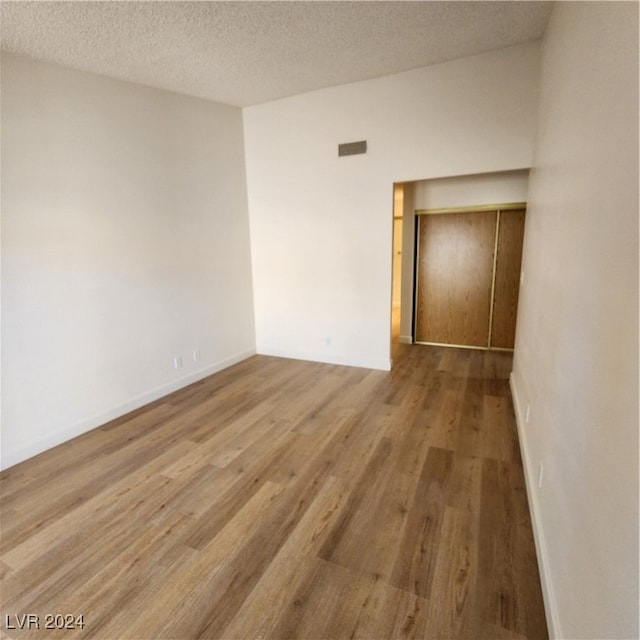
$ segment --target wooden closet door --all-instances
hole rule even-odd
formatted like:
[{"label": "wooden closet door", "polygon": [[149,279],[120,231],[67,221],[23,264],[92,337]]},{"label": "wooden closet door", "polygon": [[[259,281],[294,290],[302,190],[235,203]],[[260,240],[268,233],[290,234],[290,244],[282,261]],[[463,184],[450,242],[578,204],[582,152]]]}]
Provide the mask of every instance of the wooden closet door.
[{"label": "wooden closet door", "polygon": [[519,292],[523,239],[525,219],[525,209],[501,211],[498,235],[496,266],[496,274],[493,309],[491,347],[514,349],[517,311]]},{"label": "wooden closet door", "polygon": [[417,284],[416,341],[469,346],[488,347],[488,339],[497,211],[424,215],[419,216]]}]

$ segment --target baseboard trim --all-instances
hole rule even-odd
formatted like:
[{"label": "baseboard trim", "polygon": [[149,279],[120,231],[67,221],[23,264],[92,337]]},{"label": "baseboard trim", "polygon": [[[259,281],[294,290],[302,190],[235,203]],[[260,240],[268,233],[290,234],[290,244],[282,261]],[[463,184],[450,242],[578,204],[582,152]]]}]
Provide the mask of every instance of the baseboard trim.
[{"label": "baseboard trim", "polygon": [[405,344],[413,344],[413,340],[412,336],[408,335],[400,335],[399,338],[399,342]]},{"label": "baseboard trim", "polygon": [[513,372],[510,373],[510,385],[514,408],[519,441],[524,471],[525,481],[539,570],[549,636],[550,640],[554,640],[563,637],[560,631],[559,617],[553,587],[547,569],[549,565],[546,541],[541,524],[540,509],[537,498],[535,472],[536,466],[532,460],[525,434],[524,426],[525,422],[517,386]]},{"label": "baseboard trim", "polygon": [[48,434],[44,437],[34,440],[14,451],[2,452],[0,470],[4,470],[83,434],[89,431],[176,391],[216,373],[255,355],[255,349],[234,354],[230,357],[206,366],[199,370],[138,395],[123,403],[113,407],[106,411],[78,421],[71,425]]},{"label": "baseboard trim", "polygon": [[292,352],[282,351],[278,349],[259,348],[257,353],[261,355],[314,362],[329,364],[386,371],[390,371],[392,366],[391,359],[384,360],[364,359],[360,359],[354,360],[347,357],[339,356],[333,356],[329,357],[323,354],[304,352]]}]

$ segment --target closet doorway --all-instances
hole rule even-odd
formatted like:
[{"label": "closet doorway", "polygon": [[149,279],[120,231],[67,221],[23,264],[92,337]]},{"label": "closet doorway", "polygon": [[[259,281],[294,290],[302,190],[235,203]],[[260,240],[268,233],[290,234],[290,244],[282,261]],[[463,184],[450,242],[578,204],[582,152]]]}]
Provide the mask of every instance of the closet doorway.
[{"label": "closet doorway", "polygon": [[514,346],[525,214],[526,207],[524,203],[416,211],[417,225],[415,331],[415,342],[420,343],[486,349],[502,349],[511,350]]}]

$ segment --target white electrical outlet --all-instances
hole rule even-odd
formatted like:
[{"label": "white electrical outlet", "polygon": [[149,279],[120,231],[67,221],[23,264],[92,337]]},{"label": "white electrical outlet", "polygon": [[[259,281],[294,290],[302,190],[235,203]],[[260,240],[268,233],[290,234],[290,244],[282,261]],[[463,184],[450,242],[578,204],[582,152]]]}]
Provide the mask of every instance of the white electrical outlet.
[{"label": "white electrical outlet", "polygon": [[200,350],[198,349],[194,349],[192,353],[194,363],[200,361],[201,357]]},{"label": "white electrical outlet", "polygon": [[542,460],[540,462],[539,460],[538,481],[538,487],[541,488],[543,484],[544,466],[544,464]]},{"label": "white electrical outlet", "polygon": [[530,405],[528,404],[526,405],[525,418],[525,423],[528,424],[530,420]]},{"label": "white electrical outlet", "polygon": [[177,369],[181,368],[182,366],[182,360],[181,356],[178,356],[174,357],[174,368]]}]

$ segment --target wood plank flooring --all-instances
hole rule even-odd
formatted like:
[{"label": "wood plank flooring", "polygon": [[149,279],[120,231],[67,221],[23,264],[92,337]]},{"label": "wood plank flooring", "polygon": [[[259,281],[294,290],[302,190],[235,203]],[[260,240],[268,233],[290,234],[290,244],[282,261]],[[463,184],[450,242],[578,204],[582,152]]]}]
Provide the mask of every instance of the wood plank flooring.
[{"label": "wood plank flooring", "polygon": [[[192,638],[362,639],[547,638],[547,631],[508,381],[510,354],[396,344],[392,373],[257,356],[1,473],[0,477],[2,634],[9,638],[187,639]],[[45,630],[46,614],[83,616],[84,629]],[[40,628],[19,629],[24,614],[37,614]]]}]

